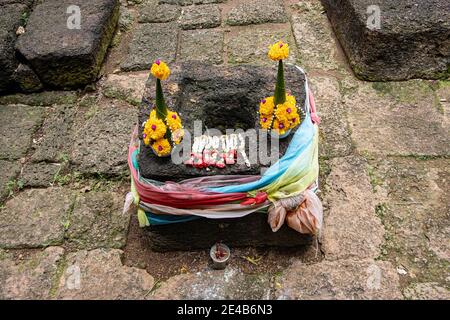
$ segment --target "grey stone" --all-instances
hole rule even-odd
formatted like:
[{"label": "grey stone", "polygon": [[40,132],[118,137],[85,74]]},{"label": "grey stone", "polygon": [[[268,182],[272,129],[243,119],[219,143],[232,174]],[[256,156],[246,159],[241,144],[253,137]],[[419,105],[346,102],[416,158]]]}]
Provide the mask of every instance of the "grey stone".
[{"label": "grey stone", "polygon": [[[225,133],[225,129],[242,129],[259,128],[257,112],[259,102],[262,98],[273,95],[276,72],[275,68],[243,65],[239,66],[222,66],[206,65],[200,62],[190,62],[172,66],[172,73],[169,79],[164,84],[166,103],[175,111],[179,112],[183,125],[193,136],[194,120],[202,119],[204,125],[202,129],[215,128]],[[178,165],[166,158],[159,158],[154,155],[150,148],[142,143],[138,160],[141,175],[150,179],[178,181],[184,178],[189,178],[206,175],[229,174],[260,174],[261,167],[259,163],[248,167],[241,161],[234,165],[221,169],[213,167],[208,171],[182,165]],[[291,91],[298,101],[305,101],[304,84],[304,77],[293,65],[286,65],[285,70],[286,88]],[[155,91],[155,80],[150,77],[144,97],[146,102],[153,104]],[[139,128],[147,120],[151,109],[146,103],[142,103],[139,118]],[[287,147],[292,135],[280,141],[280,151],[282,155]]]},{"label": "grey stone", "polygon": [[183,30],[184,29],[214,28],[221,25],[221,11],[218,5],[199,5],[197,6],[191,6],[183,8],[179,22]]},{"label": "grey stone", "polygon": [[271,291],[271,285],[270,276],[257,274],[253,275],[244,274],[242,271],[233,267],[230,267],[225,270],[215,270],[199,272],[194,274],[184,274],[175,276],[169,279],[161,285],[150,298],[157,300],[178,300],[182,299],[203,300],[221,300],[226,299],[245,300],[250,299],[254,300],[269,299]]},{"label": "grey stone", "polygon": [[331,27],[322,6],[319,1],[314,0],[310,1],[302,1],[297,3],[293,9],[291,20],[293,32],[298,50],[298,63],[308,71],[319,70],[333,71],[343,69],[343,63],[338,62],[338,45],[335,41]]},{"label": "grey stone", "polygon": [[32,189],[26,190],[7,202],[4,207],[0,212],[0,228],[2,231],[0,234],[0,247],[5,248],[30,248],[43,247],[62,244],[64,235],[64,221],[69,213],[72,202],[71,198],[68,192],[60,188],[51,188],[49,189]]},{"label": "grey stone", "polygon": [[27,5],[11,3],[12,4],[0,4],[1,13],[0,18],[0,92],[13,90],[14,88],[13,74],[19,64],[16,58],[14,48],[14,44],[17,38],[16,33],[17,28],[22,24],[22,15],[29,11]]},{"label": "grey stone", "polygon": [[10,191],[11,187],[10,184],[15,180],[20,171],[20,167],[18,163],[0,160],[0,203],[8,197],[11,190]]},{"label": "grey stone", "polygon": [[125,7],[121,6],[120,9],[120,14],[118,22],[120,31],[124,31],[122,32],[128,31],[131,27],[134,21],[134,16],[131,10],[130,10]]},{"label": "grey stone", "polygon": [[318,115],[322,118],[319,128],[319,156],[327,158],[347,156],[352,152],[352,145],[351,136],[347,119],[347,115],[340,92],[340,88],[338,80],[334,77],[309,75],[309,81],[310,87],[314,95]]},{"label": "grey stone", "polygon": [[57,280],[59,267],[62,263],[64,253],[64,249],[60,247],[49,247],[42,251],[33,253],[28,257],[23,260],[16,261],[10,258],[0,259],[0,299],[8,299],[18,300],[16,299],[34,300],[51,299],[53,286]]},{"label": "grey stone", "polygon": [[27,92],[35,92],[44,88],[40,80],[32,69],[28,66],[23,64],[19,64],[13,75],[13,79],[19,86],[22,91]]},{"label": "grey stone", "polygon": [[[450,29],[450,3],[446,0],[433,0],[425,2],[420,2],[413,0],[403,0],[393,2],[389,0],[322,0],[334,30],[348,57],[355,74],[360,78],[373,81],[400,80],[415,78],[448,78],[449,74],[450,54],[450,44],[448,36]],[[376,18],[376,12],[367,13],[369,5],[377,5],[381,13],[380,28],[370,28]]]},{"label": "grey stone", "polygon": [[140,105],[145,86],[146,81],[148,77],[148,71],[140,71],[142,72],[115,74],[108,74],[105,79],[102,92],[106,97],[125,101],[133,105]]},{"label": "grey stone", "polygon": [[92,249],[102,247],[121,248],[125,245],[130,217],[128,213],[123,213],[123,206],[124,196],[118,194],[113,192],[91,192],[79,196],[76,201],[65,236],[71,244],[75,245],[78,249]]},{"label": "grey stone", "polygon": [[384,230],[380,220],[375,213],[375,201],[367,172],[367,164],[364,159],[353,156],[337,158],[330,161],[331,171],[327,178],[324,190],[324,224],[321,242],[325,258],[331,260],[353,258],[376,258],[380,253],[380,247],[383,242]]},{"label": "grey stone", "polygon": [[[66,88],[79,87],[95,81],[118,21],[119,15],[119,0],[93,0],[88,2],[77,0],[47,0],[34,8],[27,25],[27,32],[20,36],[16,44],[16,48],[24,58],[28,61],[43,83],[51,87]],[[80,29],[68,28],[68,19],[67,8],[71,5],[78,5],[82,16]]]},{"label": "grey stone", "polygon": [[229,40],[227,42],[228,62],[232,64],[237,63],[255,63],[273,64],[275,63],[267,57],[270,45],[280,40],[281,40],[289,44],[290,48],[290,52],[289,56],[285,61],[289,63],[295,63],[296,61],[295,42],[288,26],[278,27],[264,25],[262,26],[255,26],[243,29],[239,29],[231,32],[228,36]]},{"label": "grey stone", "polygon": [[77,101],[78,97],[76,91],[43,91],[43,92],[27,94],[20,93],[9,95],[4,96],[0,96],[0,104],[21,104],[33,106],[50,106],[54,104],[73,104]]},{"label": "grey stone", "polygon": [[74,128],[74,141],[70,159],[71,161],[81,173],[90,174],[99,174],[107,176],[124,175],[127,171],[127,153],[131,132],[137,118],[137,110],[122,102],[118,101],[112,103],[108,101],[108,105],[94,106],[89,118],[86,121],[85,116],[80,114],[75,123]]},{"label": "grey stone", "polygon": [[382,300],[401,299],[402,297],[399,288],[399,281],[398,276],[393,266],[388,262],[369,260],[359,260],[349,259],[347,260],[325,261],[312,265],[304,264],[300,262],[296,262],[284,272],[280,281],[281,288],[276,293],[277,298],[287,300],[291,299],[296,300],[328,300],[333,299],[344,300],[373,300],[377,299]]},{"label": "grey stone", "polygon": [[159,3],[182,5],[183,6],[195,4],[205,4],[222,3],[226,1],[224,0],[159,0]]},{"label": "grey stone", "polygon": [[[147,294],[152,288],[154,284],[154,279],[144,270],[132,267],[124,266],[121,261],[122,251],[115,249],[98,249],[91,251],[80,251],[67,255],[67,266],[62,275],[57,291],[56,298],[66,300],[76,300],[81,299],[92,300],[103,299],[107,300],[128,299],[145,299]],[[73,270],[79,270],[80,278],[76,286],[73,285]]]},{"label": "grey stone", "polygon": [[443,287],[436,283],[430,282],[432,283],[417,283],[410,286],[403,291],[403,293],[406,299],[419,300],[450,300],[450,293],[448,288]]},{"label": "grey stone", "polygon": [[129,53],[121,65],[121,69],[125,71],[142,70],[148,70],[155,59],[161,59],[168,63],[174,62],[177,48],[177,27],[175,23],[168,23],[166,24],[140,24],[137,28],[135,32],[129,48]]},{"label": "grey stone", "polygon": [[41,125],[43,116],[43,110],[40,108],[35,108],[26,106],[12,105],[0,106],[0,159],[17,159],[25,156],[30,148],[32,136],[39,126]]},{"label": "grey stone", "polygon": [[345,107],[347,111],[352,138],[359,152],[366,152],[379,155],[404,155],[445,156],[450,154],[450,136],[448,132],[448,122],[437,102],[435,94],[428,81],[420,80],[412,80],[401,82],[371,83],[355,81],[356,89],[347,93],[344,97]]},{"label": "grey stone", "polygon": [[372,174],[372,183],[375,187],[377,198],[377,212],[386,228],[386,235],[381,258],[391,261],[396,267],[400,267],[407,272],[402,277],[404,287],[416,282],[434,282],[443,287],[448,287],[450,247],[448,240],[450,228],[449,218],[450,190],[450,159],[421,160],[410,157],[389,157],[385,159],[375,159],[370,161]]},{"label": "grey stone", "polygon": [[75,108],[71,106],[58,106],[50,108],[48,115],[43,124],[40,137],[33,146],[34,152],[31,158],[34,162],[48,161],[49,162],[63,162],[69,160],[70,148],[72,144],[72,134],[71,130],[74,120],[76,112]]},{"label": "grey stone", "polygon": [[20,178],[25,187],[48,187],[53,184],[56,180],[58,173],[60,173],[63,168],[62,164],[56,164],[38,163],[36,164],[32,163],[24,166],[22,174]]},{"label": "grey stone", "polygon": [[3,6],[9,4],[23,4],[27,6],[31,6],[32,5],[34,0],[0,0],[0,6]]},{"label": "grey stone", "polygon": [[219,64],[223,63],[223,48],[224,34],[222,31],[210,30],[193,30],[191,31],[184,31],[181,33],[180,46],[180,59],[183,61],[195,60],[207,62],[213,64]]},{"label": "grey stone", "polygon": [[181,12],[180,7],[176,5],[172,5],[164,4],[158,5],[155,3],[148,4],[146,3],[139,7],[139,23],[157,23],[168,22],[176,20],[179,16]]},{"label": "grey stone", "polygon": [[252,0],[239,3],[233,8],[229,12],[226,19],[226,23],[229,25],[248,25],[252,24],[275,23],[284,23],[288,21],[283,5],[282,1],[274,0],[275,1],[257,0]]}]

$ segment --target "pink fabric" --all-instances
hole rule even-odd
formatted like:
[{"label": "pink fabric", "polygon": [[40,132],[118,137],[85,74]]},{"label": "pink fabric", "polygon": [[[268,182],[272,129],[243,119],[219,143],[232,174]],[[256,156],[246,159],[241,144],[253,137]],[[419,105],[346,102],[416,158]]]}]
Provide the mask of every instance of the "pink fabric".
[{"label": "pink fabric", "polygon": [[311,90],[309,90],[309,101],[311,110],[310,111],[311,118],[312,122],[316,124],[320,124],[320,117],[317,115],[316,110],[315,102],[313,94]]}]

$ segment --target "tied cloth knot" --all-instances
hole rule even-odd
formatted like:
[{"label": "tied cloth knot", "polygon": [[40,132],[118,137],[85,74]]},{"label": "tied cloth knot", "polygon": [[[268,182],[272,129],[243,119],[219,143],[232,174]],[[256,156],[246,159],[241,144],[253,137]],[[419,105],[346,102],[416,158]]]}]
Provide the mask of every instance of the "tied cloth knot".
[{"label": "tied cloth knot", "polygon": [[254,198],[247,198],[239,204],[244,205],[255,205],[264,203],[267,199],[267,193],[263,192],[258,192]]}]

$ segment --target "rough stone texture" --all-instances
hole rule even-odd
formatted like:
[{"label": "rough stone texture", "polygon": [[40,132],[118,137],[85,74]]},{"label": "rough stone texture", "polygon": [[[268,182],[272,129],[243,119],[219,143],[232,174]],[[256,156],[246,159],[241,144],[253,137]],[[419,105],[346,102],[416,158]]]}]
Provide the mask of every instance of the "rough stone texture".
[{"label": "rough stone texture", "polygon": [[339,299],[353,300],[356,299],[372,300],[377,299],[401,299],[401,295],[398,283],[398,276],[391,264],[387,262],[368,260],[359,260],[347,259],[349,260],[327,261],[323,261],[313,265],[309,265],[298,262],[295,263],[283,273],[281,280],[281,287],[277,292],[278,299],[288,299],[303,300],[316,299],[320,300]]},{"label": "rough stone texture", "polygon": [[28,66],[23,64],[19,64],[12,77],[15,82],[19,85],[20,89],[24,92],[35,92],[44,88],[40,80],[33,70]]},{"label": "rough stone texture", "polygon": [[450,300],[450,293],[448,288],[442,287],[438,285],[440,284],[434,283],[419,283],[409,287],[403,291],[404,296],[406,299],[419,300]]},{"label": "rough stone texture", "polygon": [[52,290],[58,271],[58,267],[62,262],[64,249],[60,247],[49,247],[40,252],[34,253],[23,261],[17,261],[7,258],[4,259],[0,258],[0,299],[26,299],[39,300],[52,298]]},{"label": "rough stone texture", "polygon": [[418,282],[435,282],[444,287],[449,287],[450,247],[449,240],[450,226],[450,163],[450,159],[419,160],[401,157],[395,158],[390,158],[371,161],[372,169],[372,179],[378,198],[377,212],[386,228],[386,240],[383,246],[383,259],[390,260],[395,266],[407,271],[402,277],[402,284],[407,285]]},{"label": "rough stone texture", "polygon": [[140,24],[134,33],[134,36],[131,42],[128,55],[121,64],[121,69],[125,71],[144,70],[149,69],[154,60],[159,58],[163,60],[167,63],[172,63],[175,59],[177,44],[177,28],[175,23],[169,23],[165,24]]},{"label": "rough stone texture", "polygon": [[257,0],[250,0],[239,3],[231,9],[227,16],[226,21],[227,25],[244,25],[268,23],[283,23],[288,21],[283,5],[282,1],[274,0],[275,1]]},{"label": "rough stone texture", "polygon": [[[91,251],[81,251],[67,255],[67,267],[63,273],[57,291],[56,299],[74,300],[81,299],[93,300],[102,299],[108,300],[125,299],[144,299],[153,286],[155,280],[146,271],[132,267],[123,266],[121,259],[122,251],[115,249],[108,250],[104,249],[98,249]],[[75,270],[79,270],[80,274],[79,283],[73,283],[73,274]]]},{"label": "rough stone texture", "polygon": [[314,96],[318,113],[321,118],[321,122],[319,128],[319,156],[330,158],[340,156],[346,156],[350,154],[352,150],[352,143],[348,124],[346,111],[342,102],[340,91],[339,83],[337,79],[329,76],[309,76],[309,84]]},{"label": "rough stone texture", "polygon": [[68,160],[69,151],[72,144],[72,139],[71,130],[77,109],[72,106],[56,106],[48,109],[48,114],[44,122],[40,132],[40,136],[33,145],[34,152],[31,159],[36,162],[46,161],[51,162],[59,162]]},{"label": "rough stone texture", "polygon": [[185,6],[195,4],[206,4],[221,3],[227,1],[225,0],[159,0],[159,3],[172,4],[180,5]]},{"label": "rough stone texture", "polygon": [[372,188],[366,171],[367,165],[364,159],[353,156],[337,158],[330,161],[331,171],[326,181],[324,201],[324,224],[321,249],[325,253],[325,258],[331,260],[353,258],[376,258],[379,254],[381,245],[383,241],[384,230],[379,218],[375,215],[375,207],[376,203],[372,193]]},{"label": "rough stone texture", "polygon": [[279,247],[297,247],[311,244],[312,238],[309,236],[301,234],[285,225],[281,229],[274,233],[267,222],[267,214],[258,212],[238,219],[202,219],[188,222],[156,226],[151,226],[146,229],[146,234],[149,241],[148,244],[153,250],[157,251],[190,250],[210,248],[212,244],[222,241],[232,247],[252,246],[255,247],[266,247],[270,246]]},{"label": "rough stone texture", "polygon": [[32,189],[22,192],[14,198],[7,202],[4,207],[0,212],[0,228],[2,231],[0,234],[0,247],[5,248],[33,248],[61,244],[64,236],[64,222],[69,212],[72,201],[70,195],[64,190],[60,188],[50,188],[48,189]]},{"label": "rough stone texture", "polygon": [[9,188],[8,183],[16,178],[20,171],[20,167],[18,163],[0,160],[0,204],[9,194]]},{"label": "rough stone texture", "polygon": [[72,213],[70,217],[70,222],[65,235],[68,240],[78,248],[83,249],[90,249],[102,247],[122,248],[126,242],[126,238],[130,217],[128,213],[123,213],[123,195],[111,192],[92,192],[84,195],[80,195],[77,199]]},{"label": "rough stone texture", "polygon": [[425,155],[429,156],[450,154],[450,136],[448,132],[448,121],[440,109],[436,98],[432,89],[427,81],[419,80],[413,80],[405,82],[383,83],[372,83],[356,82],[357,88],[344,96],[347,111],[353,139],[359,151],[379,154],[402,155]]},{"label": "rough stone texture", "polygon": [[[276,71],[267,67],[249,66],[207,66],[203,63],[197,62],[191,62],[178,66],[173,66],[171,76],[164,86],[166,100],[170,108],[180,113],[185,128],[194,136],[194,121],[199,119],[203,120],[203,128],[215,128],[225,133],[225,129],[241,129],[258,128],[257,108],[261,99],[272,94],[276,76]],[[177,181],[182,179],[205,175],[228,174],[260,174],[261,165],[256,163],[248,167],[242,162],[221,169],[217,168],[211,168],[207,171],[188,166],[174,164],[169,158],[157,158],[148,146],[142,145],[138,160],[141,175],[151,179]],[[303,76],[294,66],[287,65],[285,69],[286,88],[297,98],[298,103],[302,108],[305,98]],[[144,99],[151,104],[154,100],[155,84],[154,79],[149,79]],[[141,106],[139,122],[141,127],[142,123],[147,120],[151,108],[144,102]],[[287,147],[292,135],[280,141],[280,151],[282,155]]]},{"label": "rough stone texture", "polygon": [[323,12],[323,8],[317,0],[311,1],[302,1],[295,5],[292,14],[292,26],[293,32],[298,49],[298,60],[301,66],[308,71],[317,69],[324,70],[338,70],[340,66],[337,60],[337,47],[333,36],[333,32],[330,26],[325,13]]},{"label": "rough stone texture", "polygon": [[222,31],[210,30],[193,30],[191,31],[183,31],[181,35],[180,44],[180,58],[182,61],[197,60],[207,62],[213,64],[219,64],[223,63],[223,46],[224,34]]},{"label": "rough stone texture", "polygon": [[148,77],[148,71],[143,72],[130,73],[118,74],[108,74],[103,84],[103,93],[106,97],[111,98],[119,99],[130,103],[134,105],[139,105],[142,99],[142,96],[145,88],[145,84]]},{"label": "rough stone texture", "polygon": [[251,275],[245,274],[238,269],[232,268],[228,268],[224,270],[216,270],[200,272],[193,274],[184,274],[175,276],[169,279],[161,285],[150,298],[158,300],[178,300],[182,299],[197,300],[221,300],[225,299],[242,300],[252,299],[257,300],[270,298],[271,288],[270,277],[263,275]]},{"label": "rough stone texture", "polygon": [[5,104],[21,104],[33,106],[51,106],[54,104],[74,104],[78,98],[76,91],[45,91],[39,93],[25,94],[21,93],[3,96],[0,96],[0,105]]},{"label": "rough stone texture", "polygon": [[117,101],[106,106],[93,106],[94,109],[86,115],[80,115],[76,121],[74,127],[74,143],[70,159],[80,172],[90,174],[101,174],[106,176],[121,175],[127,171],[127,154],[131,131],[137,119],[137,110],[128,106],[123,103]]},{"label": "rough stone texture", "polygon": [[[88,2],[77,0],[48,0],[35,6],[27,24],[27,32],[20,36],[16,44],[16,48],[25,59],[29,62],[44,84],[53,87],[63,88],[78,87],[88,84],[95,80],[117,24],[119,13],[119,0],[93,0]],[[67,27],[68,20],[67,8],[71,5],[78,5],[82,14],[81,29],[71,29]]]},{"label": "rough stone texture", "polygon": [[256,63],[273,64],[273,61],[269,59],[267,55],[269,46],[277,41],[282,40],[290,45],[290,55],[285,61],[289,63],[295,63],[296,59],[295,42],[289,28],[279,27],[256,26],[234,31],[228,35],[229,39],[227,44],[228,58],[228,63]]},{"label": "rough stone texture", "polygon": [[188,29],[211,28],[215,27],[220,26],[221,22],[221,11],[218,5],[200,5],[198,6],[191,6],[183,8],[179,22],[181,26],[181,28],[186,30]]},{"label": "rough stone texture", "polygon": [[57,164],[38,163],[36,164],[32,163],[24,166],[22,174],[20,178],[25,187],[49,187],[56,179],[59,172],[63,169],[63,165]]},{"label": "rough stone texture", "polygon": [[[413,78],[440,78],[449,76],[450,54],[450,3],[446,0],[433,0],[425,2],[420,2],[413,0],[404,0],[393,2],[389,0],[322,0],[334,30],[348,56],[353,69],[356,75],[363,79],[379,81],[392,80],[401,80]],[[381,12],[381,28],[372,30],[367,27],[367,20],[371,21],[371,17],[367,13],[368,5],[378,5]]]},{"label": "rough stone texture", "polygon": [[0,19],[0,92],[13,89],[14,83],[12,76],[19,63],[15,57],[14,46],[17,37],[16,32],[17,28],[22,24],[22,15],[28,11],[27,6],[22,4],[9,2],[0,2],[0,8],[1,12]]},{"label": "rough stone texture", "polygon": [[121,6],[120,9],[120,14],[118,22],[119,30],[125,32],[131,29],[132,26],[135,19],[135,18],[132,11],[125,7]]},{"label": "rough stone texture", "polygon": [[181,8],[175,5],[164,4],[158,5],[155,1],[149,4],[145,3],[139,7],[139,17],[138,21],[141,23],[157,23],[168,22],[176,20],[179,16],[181,12]]},{"label": "rough stone texture", "polygon": [[0,159],[17,159],[25,156],[26,155],[31,143],[32,136],[41,123],[43,115],[43,110],[39,108],[15,105],[8,105],[6,106],[0,106]]}]

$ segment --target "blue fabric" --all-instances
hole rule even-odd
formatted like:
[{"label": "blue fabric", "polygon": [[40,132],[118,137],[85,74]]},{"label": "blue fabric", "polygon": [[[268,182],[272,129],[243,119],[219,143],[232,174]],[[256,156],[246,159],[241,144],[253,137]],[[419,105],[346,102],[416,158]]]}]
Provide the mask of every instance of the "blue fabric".
[{"label": "blue fabric", "polygon": [[305,149],[312,141],[315,133],[315,129],[310,117],[309,113],[307,113],[305,119],[299,128],[295,133],[291,141],[285,154],[276,164],[271,166],[258,181],[256,181],[240,185],[235,185],[212,188],[206,189],[210,191],[225,193],[242,192],[247,192],[260,189],[271,183],[284,174],[287,169],[294,160],[302,154]]},{"label": "blue fabric", "polygon": [[202,217],[194,216],[184,216],[164,215],[156,215],[150,212],[145,212],[151,226],[152,225],[164,225],[168,224],[186,222],[198,219]]}]

